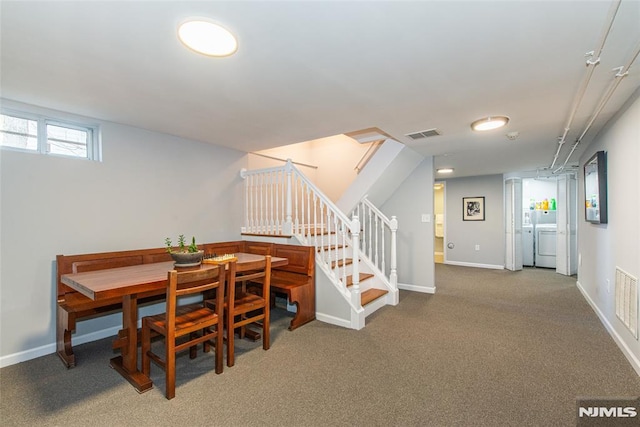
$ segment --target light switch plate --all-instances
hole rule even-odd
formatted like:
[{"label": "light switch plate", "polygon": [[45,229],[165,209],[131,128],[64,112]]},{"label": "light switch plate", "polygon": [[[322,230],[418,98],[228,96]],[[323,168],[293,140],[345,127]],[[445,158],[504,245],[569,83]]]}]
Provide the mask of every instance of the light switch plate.
[{"label": "light switch plate", "polygon": [[422,222],[425,223],[429,223],[430,221],[430,214],[422,214],[421,219]]}]

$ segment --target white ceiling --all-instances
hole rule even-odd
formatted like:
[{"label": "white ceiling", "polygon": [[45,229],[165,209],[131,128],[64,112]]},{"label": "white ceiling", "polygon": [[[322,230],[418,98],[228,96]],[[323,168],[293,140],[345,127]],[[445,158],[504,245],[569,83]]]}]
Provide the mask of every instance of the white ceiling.
[{"label": "white ceiling", "polygon": [[[3,98],[171,134],[245,151],[267,149],[375,126],[423,155],[435,155],[435,166],[453,166],[457,177],[549,168],[570,116],[571,108],[587,70],[585,53],[599,48],[612,1],[263,1],[93,1],[1,2],[1,94]],[[573,142],[582,134],[597,105],[615,79],[613,68],[627,64],[640,43],[640,1],[622,1],[587,90],[572,123],[557,163],[563,164]],[[191,16],[208,16],[237,34],[240,49],[228,58],[205,58],[185,49],[175,36],[178,23]],[[568,162],[572,164],[601,127],[640,85],[638,58]],[[471,121],[487,115],[508,115],[511,119],[508,127],[478,135],[470,130]],[[404,134],[436,127],[443,135],[414,142]],[[508,140],[506,132],[520,132],[516,141]]]}]

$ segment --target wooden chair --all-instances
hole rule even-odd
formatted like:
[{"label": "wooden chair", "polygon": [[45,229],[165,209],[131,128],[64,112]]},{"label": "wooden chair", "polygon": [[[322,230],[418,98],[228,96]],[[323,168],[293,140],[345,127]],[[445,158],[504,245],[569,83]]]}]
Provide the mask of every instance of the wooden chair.
[{"label": "wooden chair", "polygon": [[[244,327],[250,324],[254,324],[260,326],[262,330],[262,341],[264,350],[268,350],[270,346],[270,292],[271,256],[267,255],[263,260],[243,264],[242,272],[237,271],[236,262],[230,262],[228,270],[228,281],[224,307],[225,313],[227,352],[227,366],[231,368],[234,364],[234,349],[235,331],[238,330],[239,336],[244,337]],[[246,285],[250,280],[260,280],[259,293],[247,293]]]},{"label": "wooden chair", "polygon": [[[147,316],[142,319],[142,372],[149,377],[150,371],[150,361],[152,360],[165,370],[166,380],[166,399],[172,399],[175,395],[175,386],[176,374],[175,369],[176,353],[189,348],[190,352],[190,358],[195,358],[197,353],[197,344],[204,343],[205,352],[209,350],[209,344],[215,344],[215,373],[220,374],[223,370],[223,336],[222,329],[223,321],[222,304],[217,304],[215,310],[201,303],[178,306],[177,301],[180,296],[200,293],[215,289],[216,301],[223,301],[224,297],[225,279],[224,268],[218,267],[209,269],[180,272],[173,270],[168,273],[168,280],[166,300],[166,313],[151,316]],[[151,339],[152,331],[165,337],[165,355],[164,359],[151,350]],[[177,344],[177,338],[188,337],[187,341],[180,340]]]}]

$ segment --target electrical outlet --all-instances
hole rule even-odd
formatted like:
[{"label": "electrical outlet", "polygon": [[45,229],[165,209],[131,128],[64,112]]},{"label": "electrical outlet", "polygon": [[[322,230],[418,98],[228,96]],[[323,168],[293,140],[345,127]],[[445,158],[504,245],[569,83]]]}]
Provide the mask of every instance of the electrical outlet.
[{"label": "electrical outlet", "polygon": [[475,246],[475,251],[479,251],[480,250],[480,246],[481,245],[477,244]]}]

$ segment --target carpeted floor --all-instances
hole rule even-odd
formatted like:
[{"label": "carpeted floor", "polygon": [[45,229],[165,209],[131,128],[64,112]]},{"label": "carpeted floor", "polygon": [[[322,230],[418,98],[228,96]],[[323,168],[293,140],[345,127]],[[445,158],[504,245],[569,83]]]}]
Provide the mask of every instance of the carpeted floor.
[{"label": "carpeted floor", "polygon": [[436,265],[437,294],[431,295],[401,291],[399,306],[382,308],[367,319],[367,326],[361,331],[349,330],[315,321],[293,332],[286,330],[290,315],[283,310],[275,310],[272,328],[272,348],[265,353],[259,343],[240,341],[235,366],[215,376],[211,353],[190,361],[186,355],[179,357],[176,398],[168,402],[164,397],[164,378],[161,370],[152,364],[153,390],[140,395],[107,364],[113,354],[110,338],[76,347],[78,366],[68,371],[54,354],[0,369],[0,421],[3,426],[26,425],[55,426],[173,426],[181,424],[199,426],[575,426],[577,397],[639,397],[640,379],[575,286],[575,280],[540,268],[516,272]]}]

